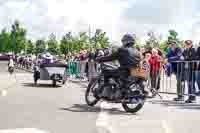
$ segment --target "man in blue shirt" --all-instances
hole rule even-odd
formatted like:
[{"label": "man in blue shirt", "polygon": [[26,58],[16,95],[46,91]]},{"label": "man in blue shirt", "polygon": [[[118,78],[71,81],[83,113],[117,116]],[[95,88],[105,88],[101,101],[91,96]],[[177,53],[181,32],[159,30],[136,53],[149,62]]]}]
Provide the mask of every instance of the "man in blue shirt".
[{"label": "man in blue shirt", "polygon": [[178,62],[181,61],[182,54],[182,50],[181,49],[177,47],[177,43],[174,41],[170,41],[169,44],[169,48],[168,52],[166,56],[171,66],[171,70],[170,71],[176,75],[177,85],[177,91],[178,97],[173,99],[175,101],[183,101],[184,99],[183,95],[181,94],[184,94],[184,84],[183,86],[184,80],[184,66],[182,62]]}]

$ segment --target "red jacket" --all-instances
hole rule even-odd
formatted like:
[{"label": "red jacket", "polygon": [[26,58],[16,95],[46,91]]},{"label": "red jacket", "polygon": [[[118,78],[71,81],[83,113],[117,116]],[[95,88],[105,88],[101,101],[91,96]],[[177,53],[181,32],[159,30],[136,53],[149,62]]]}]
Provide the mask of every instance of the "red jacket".
[{"label": "red jacket", "polygon": [[161,58],[158,54],[158,56],[151,56],[150,61],[149,59],[149,63],[151,68],[151,72],[158,72],[160,70],[161,66]]}]

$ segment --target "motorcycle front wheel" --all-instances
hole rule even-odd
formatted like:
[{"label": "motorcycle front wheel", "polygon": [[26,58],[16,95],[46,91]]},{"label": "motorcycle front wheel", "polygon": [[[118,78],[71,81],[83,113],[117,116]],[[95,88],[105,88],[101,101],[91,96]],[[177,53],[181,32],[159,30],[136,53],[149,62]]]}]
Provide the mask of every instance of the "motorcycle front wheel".
[{"label": "motorcycle front wheel", "polygon": [[96,105],[97,103],[100,99],[99,98],[95,96],[95,92],[93,91],[95,91],[95,87],[98,86],[98,78],[95,78],[91,80],[89,84],[85,93],[85,100],[87,104],[87,105],[92,106]]}]

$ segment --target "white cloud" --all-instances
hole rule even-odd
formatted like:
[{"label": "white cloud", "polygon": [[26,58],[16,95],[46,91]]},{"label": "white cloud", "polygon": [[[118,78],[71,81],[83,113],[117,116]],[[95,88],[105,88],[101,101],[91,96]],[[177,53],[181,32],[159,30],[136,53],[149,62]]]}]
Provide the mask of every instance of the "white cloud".
[{"label": "white cloud", "polygon": [[87,31],[90,23],[92,29],[101,28],[108,33],[112,40],[116,40],[119,41],[123,33],[130,32],[135,32],[140,36],[144,36],[149,30],[153,30],[159,33],[166,34],[169,28],[173,28],[179,32],[181,38],[192,38],[196,40],[200,37],[200,28],[198,28],[200,24],[200,17],[199,13],[200,9],[198,6],[200,3],[198,0],[133,0],[11,0],[3,1],[5,0],[0,0],[0,28],[7,27],[16,19],[20,20],[28,30],[29,36],[33,38],[47,37],[50,33],[54,32],[59,38],[66,32],[71,31],[77,32],[82,31]]}]

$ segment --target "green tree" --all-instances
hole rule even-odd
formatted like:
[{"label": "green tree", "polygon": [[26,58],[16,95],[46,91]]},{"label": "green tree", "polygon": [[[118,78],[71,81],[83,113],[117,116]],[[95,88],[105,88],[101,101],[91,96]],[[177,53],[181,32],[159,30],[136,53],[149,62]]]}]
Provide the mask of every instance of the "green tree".
[{"label": "green tree", "polygon": [[140,38],[138,36],[134,35],[133,35],[135,38],[135,47],[137,48],[141,48],[142,47]]},{"label": "green tree", "polygon": [[35,54],[38,55],[40,53],[44,52],[46,47],[46,44],[44,40],[42,39],[40,39],[36,41],[35,46]]},{"label": "green tree", "polygon": [[80,32],[78,36],[77,37],[73,37],[73,51],[78,52],[80,52],[81,49],[88,49],[89,47],[89,37],[88,37],[86,32]]},{"label": "green tree", "polygon": [[178,38],[178,33],[174,30],[172,29],[168,31],[169,33],[168,38],[168,42],[173,41],[175,41],[179,47],[182,47],[183,43],[181,42],[183,41]]},{"label": "green tree", "polygon": [[168,42],[169,41],[165,40],[161,42],[159,47],[164,53],[166,55],[168,51]]},{"label": "green tree", "polygon": [[48,51],[49,51],[54,54],[58,54],[59,52],[59,48],[58,50],[59,46],[58,48],[58,43],[56,39],[56,37],[53,33],[49,36],[49,40],[47,42],[48,47]]},{"label": "green tree", "polygon": [[31,40],[28,40],[26,44],[26,53],[29,54],[34,54],[35,52],[35,47]]},{"label": "green tree", "polygon": [[153,31],[149,31],[151,32],[147,32],[149,33],[147,34],[149,38],[146,42],[146,46],[144,47],[159,47],[159,39],[158,39]]},{"label": "green tree", "polygon": [[12,44],[11,40],[11,36],[9,32],[6,31],[6,29],[3,29],[0,34],[0,52],[11,52],[13,47]]},{"label": "green tree", "polygon": [[26,35],[26,29],[23,28],[19,22],[19,21],[16,20],[12,26],[11,32],[11,36],[14,48],[13,47],[13,52],[14,50],[15,54],[17,53],[21,53],[19,52],[25,51]]},{"label": "green tree", "polygon": [[109,47],[109,39],[106,35],[106,32],[104,32],[100,29],[96,29],[96,31],[94,37],[92,37],[92,41],[94,48],[104,48]]},{"label": "green tree", "polygon": [[171,41],[175,41],[179,47],[181,47],[183,43],[182,40],[181,41],[178,37],[178,33],[174,30],[169,30],[168,33],[169,33],[167,39],[168,40],[165,40],[161,41],[159,48],[166,54],[168,50],[169,46],[169,42]]},{"label": "green tree", "polygon": [[178,35],[178,33],[174,30],[170,30],[168,31],[169,33],[169,37],[167,38],[171,39],[176,40]]},{"label": "green tree", "polygon": [[70,52],[73,52],[73,42],[74,40],[72,36],[71,32],[69,32],[63,36],[60,43],[60,49],[61,53],[66,55],[67,54]]}]

